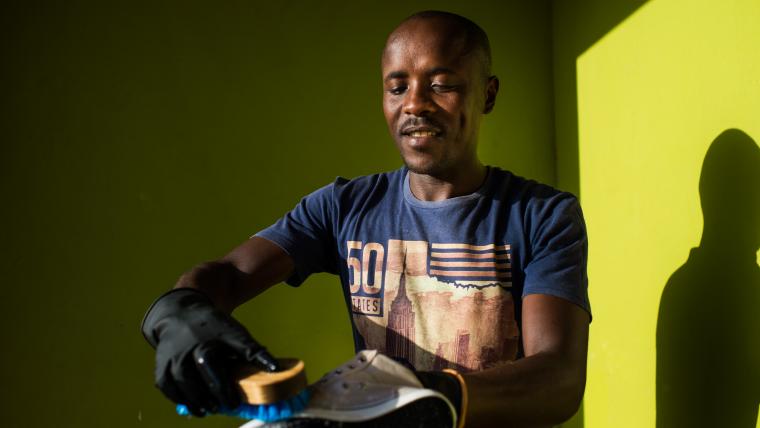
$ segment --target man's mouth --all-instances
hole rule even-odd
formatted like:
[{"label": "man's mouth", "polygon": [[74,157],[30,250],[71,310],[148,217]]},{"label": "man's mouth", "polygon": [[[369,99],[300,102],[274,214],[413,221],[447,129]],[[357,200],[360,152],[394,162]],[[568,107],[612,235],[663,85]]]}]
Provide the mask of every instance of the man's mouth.
[{"label": "man's mouth", "polygon": [[414,131],[407,134],[408,135],[412,137],[430,137],[438,135],[438,133],[433,131]]},{"label": "man's mouth", "polygon": [[439,129],[435,128],[423,127],[414,127],[402,130],[402,135],[411,137],[415,138],[430,137],[436,137],[441,135],[442,133]]}]

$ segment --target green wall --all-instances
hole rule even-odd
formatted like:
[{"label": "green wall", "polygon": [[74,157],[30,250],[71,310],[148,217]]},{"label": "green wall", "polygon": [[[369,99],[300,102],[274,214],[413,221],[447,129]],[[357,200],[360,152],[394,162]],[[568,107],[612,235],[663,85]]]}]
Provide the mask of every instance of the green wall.
[{"label": "green wall", "polygon": [[[233,426],[237,422],[223,417],[183,422],[152,385],[152,352],[137,329],[143,312],[154,297],[171,287],[180,273],[199,262],[218,257],[286,212],[304,195],[340,175],[349,177],[399,167],[400,161],[382,119],[379,57],[385,36],[401,18],[419,9],[436,8],[462,13],[480,23],[491,37],[496,72],[503,83],[496,110],[485,120],[480,150],[486,161],[550,183],[555,183],[550,4],[546,1],[434,2],[417,1],[365,2],[76,2],[6,2],[0,15],[2,74],[0,172],[3,198],[4,250],[0,268],[3,284],[0,319],[4,324],[0,400],[4,427],[50,426],[69,427],[96,426]],[[347,314],[336,278],[318,274],[298,290],[279,285],[235,313],[277,355],[303,357],[312,380],[353,354]]]},{"label": "green wall", "polygon": [[[580,55],[630,14],[647,1],[645,0],[618,0],[614,1],[600,0],[554,0],[552,4],[552,32],[553,104],[554,112],[556,187],[569,191],[583,198],[581,192],[579,162],[578,118],[578,98],[576,61]],[[585,418],[585,404],[571,420],[562,425],[566,428],[583,428]],[[592,307],[596,312],[597,302],[591,299]],[[592,332],[598,323],[593,323],[591,327]]]},{"label": "green wall", "polygon": [[[649,0],[576,55],[578,181],[589,233],[589,292],[595,315],[591,329],[584,419],[586,427],[712,427],[753,428],[759,426],[760,382],[760,271],[758,264],[760,241],[760,121],[760,28],[760,3],[755,0],[700,1],[680,0]],[[593,2],[577,2],[576,15],[592,17],[612,12]],[[558,109],[570,109],[557,96]]]},{"label": "green wall", "polygon": [[554,109],[556,156],[556,175],[558,187],[580,195],[580,179],[578,145],[578,98],[576,61],[579,56],[639,7],[648,0],[554,0],[552,4],[552,42]]}]

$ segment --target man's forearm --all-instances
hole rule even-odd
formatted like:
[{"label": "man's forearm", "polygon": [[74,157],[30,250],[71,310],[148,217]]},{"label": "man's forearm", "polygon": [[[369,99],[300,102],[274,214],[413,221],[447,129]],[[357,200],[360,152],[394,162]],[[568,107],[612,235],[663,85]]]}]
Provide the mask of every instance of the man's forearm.
[{"label": "man's forearm", "polygon": [[466,427],[548,427],[562,422],[570,418],[579,407],[585,386],[585,363],[569,364],[561,355],[545,354],[537,354],[482,371],[464,375],[469,394],[469,402],[466,423]]},{"label": "man's forearm", "polygon": [[230,313],[238,306],[266,290],[273,285],[283,281],[292,273],[294,267],[291,257],[275,244],[263,238],[253,237],[236,248],[220,260],[201,264],[181,276],[174,288],[184,287],[197,289],[210,298],[216,307]]},{"label": "man's forearm", "polygon": [[242,277],[244,273],[240,271],[230,262],[216,261],[201,264],[195,267],[181,276],[177,282],[174,288],[181,288],[183,287],[197,289],[210,298],[216,307],[228,313],[245,301],[241,296],[241,289],[245,287],[246,280]]}]

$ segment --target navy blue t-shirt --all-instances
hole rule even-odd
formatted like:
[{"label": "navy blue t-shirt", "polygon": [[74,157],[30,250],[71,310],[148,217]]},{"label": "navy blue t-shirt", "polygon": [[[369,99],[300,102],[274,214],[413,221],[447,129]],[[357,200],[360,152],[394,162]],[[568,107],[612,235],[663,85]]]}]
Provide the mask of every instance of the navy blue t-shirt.
[{"label": "navy blue t-shirt", "polygon": [[521,354],[520,327],[522,298],[530,294],[546,294],[560,297],[578,305],[590,313],[587,291],[587,237],[581,209],[575,196],[490,166],[488,176],[480,189],[471,194],[433,202],[419,200],[410,192],[407,167],[396,170],[349,180],[341,178],[307,196],[291,211],[270,227],[256,234],[281,246],[293,259],[296,270],[286,283],[298,287],[311,273],[328,272],[339,275],[347,305],[351,313],[356,349],[377,349],[391,356],[405,359],[419,370],[438,370],[449,367],[464,371],[482,370],[502,361],[515,359]]}]

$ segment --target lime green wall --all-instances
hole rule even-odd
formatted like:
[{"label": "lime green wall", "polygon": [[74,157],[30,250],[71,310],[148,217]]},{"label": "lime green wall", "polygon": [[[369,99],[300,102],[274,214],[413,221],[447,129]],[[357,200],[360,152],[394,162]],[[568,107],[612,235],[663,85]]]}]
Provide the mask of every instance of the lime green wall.
[{"label": "lime green wall", "polygon": [[[485,120],[481,147],[484,160],[548,182],[554,182],[550,9],[548,2],[478,2],[308,2],[33,2],[5,3],[0,18],[2,37],[1,162],[5,251],[0,266],[3,283],[0,316],[4,326],[0,393],[4,427],[51,426],[231,426],[235,422],[224,418],[184,422],[152,386],[152,352],[137,330],[145,307],[192,264],[217,257],[291,208],[301,196],[341,175],[352,176],[394,168],[401,164],[381,118],[379,56],[387,32],[402,18],[416,10],[434,7],[463,13],[483,25],[493,41],[495,71],[502,79],[502,90],[495,111]],[[277,355],[294,355],[305,359],[312,380],[353,354],[348,321],[335,277],[316,276],[300,289],[278,286],[235,313]]]},{"label": "lime green wall", "polygon": [[557,187],[580,195],[578,156],[578,142],[577,77],[576,63],[577,57],[644,3],[647,0],[554,0],[552,4],[552,18],[553,80]]},{"label": "lime green wall", "polygon": [[[647,0],[618,0],[614,1],[602,0],[554,0],[552,4],[552,56],[554,102],[556,187],[569,191],[581,197],[578,145],[578,103],[576,59],[586,50],[645,2]],[[563,424],[563,428],[582,428],[584,424],[584,405],[571,420]],[[596,307],[596,302],[592,300],[592,307]]]},{"label": "lime green wall", "polygon": [[595,316],[591,332],[588,385],[585,400],[586,427],[652,427],[711,426],[756,427],[760,392],[760,323],[756,314],[760,301],[760,275],[757,264],[759,237],[760,157],[757,142],[760,137],[760,26],[760,3],[754,0],[709,1],[651,0],[577,57],[578,144],[580,189],[588,227],[590,295]]}]

